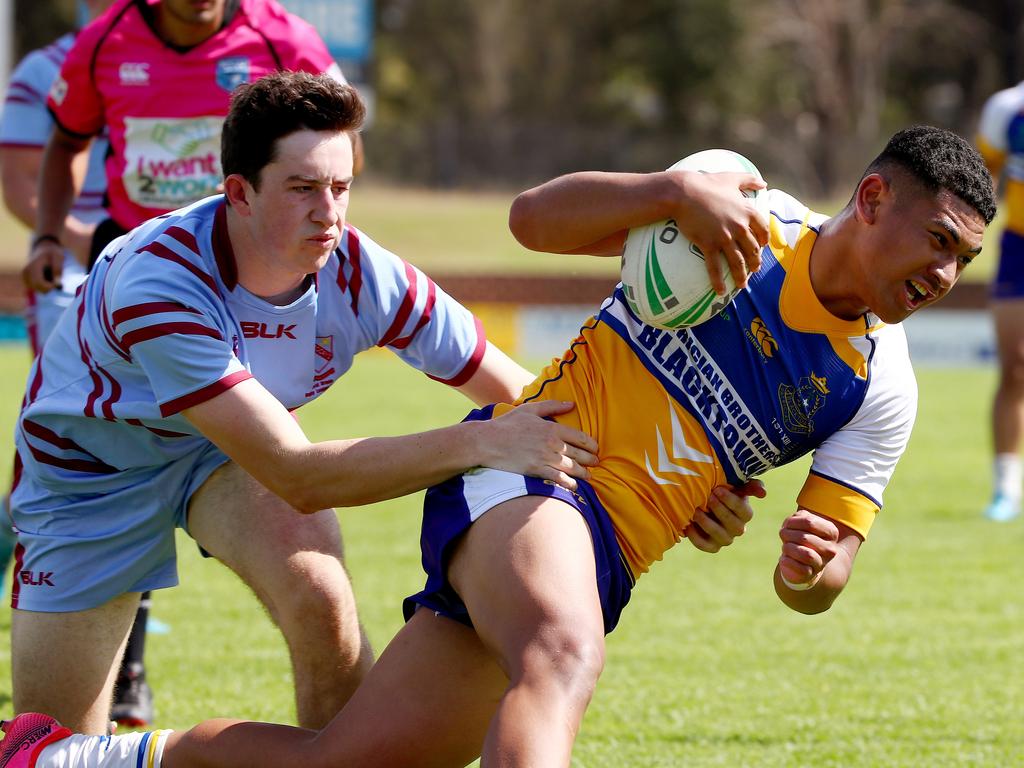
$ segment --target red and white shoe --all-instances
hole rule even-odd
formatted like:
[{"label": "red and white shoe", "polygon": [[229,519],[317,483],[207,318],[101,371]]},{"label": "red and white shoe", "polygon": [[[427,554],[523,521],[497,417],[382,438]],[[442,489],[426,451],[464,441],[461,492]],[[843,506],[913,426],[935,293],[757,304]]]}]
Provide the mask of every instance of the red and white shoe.
[{"label": "red and white shoe", "polygon": [[50,716],[38,713],[24,713],[11,720],[0,723],[0,728],[5,734],[0,743],[0,768],[35,768],[39,754],[49,744],[73,735],[69,729],[61,726],[59,722]]}]

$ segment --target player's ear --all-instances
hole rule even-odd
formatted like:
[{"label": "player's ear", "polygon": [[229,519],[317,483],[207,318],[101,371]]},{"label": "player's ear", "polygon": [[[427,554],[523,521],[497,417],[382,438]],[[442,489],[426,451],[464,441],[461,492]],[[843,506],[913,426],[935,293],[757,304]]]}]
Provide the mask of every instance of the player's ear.
[{"label": "player's ear", "polygon": [[890,185],[879,173],[871,173],[864,177],[859,184],[855,196],[855,209],[857,218],[869,224],[875,223],[878,215],[879,208],[890,194]]},{"label": "player's ear", "polygon": [[251,212],[251,197],[254,192],[253,188],[245,178],[239,174],[230,174],[224,179],[223,186],[224,193],[228,203],[235,211],[244,216],[248,216]]}]

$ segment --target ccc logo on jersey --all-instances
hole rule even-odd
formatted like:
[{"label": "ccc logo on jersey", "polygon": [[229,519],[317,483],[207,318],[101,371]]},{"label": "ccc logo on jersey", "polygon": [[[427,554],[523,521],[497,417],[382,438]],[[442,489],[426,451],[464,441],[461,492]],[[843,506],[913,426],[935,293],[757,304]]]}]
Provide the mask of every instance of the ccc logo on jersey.
[{"label": "ccc logo on jersey", "polygon": [[758,351],[761,356],[765,358],[772,358],[779,347],[778,343],[774,338],[760,317],[753,318],[749,329],[746,333],[747,337]]}]

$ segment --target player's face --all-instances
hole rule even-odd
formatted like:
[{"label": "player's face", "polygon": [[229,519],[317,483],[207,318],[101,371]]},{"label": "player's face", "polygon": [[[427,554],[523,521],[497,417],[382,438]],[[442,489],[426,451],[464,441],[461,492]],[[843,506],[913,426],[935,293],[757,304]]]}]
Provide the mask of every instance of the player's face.
[{"label": "player's face", "polygon": [[985,226],[983,218],[973,208],[950,192],[943,190],[936,194],[924,190],[901,196],[898,200],[891,201],[884,211],[880,210],[865,269],[865,304],[886,323],[900,322],[912,313],[943,298],[958,280],[963,270],[980,252]]},{"label": "player's face", "polygon": [[183,25],[202,27],[219,27],[223,19],[226,0],[162,0],[163,12],[170,16],[173,21]]},{"label": "player's face", "polygon": [[256,240],[273,263],[271,268],[301,276],[315,272],[322,268],[338,244],[345,220],[353,171],[352,141],[347,134],[323,131],[300,130],[278,140],[276,158],[261,171],[259,190],[250,192],[251,220]]}]

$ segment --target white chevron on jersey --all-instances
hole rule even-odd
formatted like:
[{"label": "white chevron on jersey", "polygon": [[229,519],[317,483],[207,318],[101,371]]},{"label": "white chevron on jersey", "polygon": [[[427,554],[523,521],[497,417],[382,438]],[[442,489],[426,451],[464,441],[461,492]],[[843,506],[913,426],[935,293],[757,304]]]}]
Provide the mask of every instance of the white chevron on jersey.
[{"label": "white chevron on jersey", "polygon": [[[713,457],[694,448],[687,444],[681,423],[677,414],[676,409],[672,407],[671,400],[668,400],[672,431],[672,458],[670,458],[659,427],[655,423],[658,445],[658,465],[657,472],[663,474],[675,474],[697,477],[699,473],[684,466],[675,464],[673,459],[680,459],[709,464],[713,463]],[[648,473],[657,483],[667,485],[678,485],[678,481],[671,481],[662,477],[652,469],[649,456],[645,450],[645,462]]]}]

